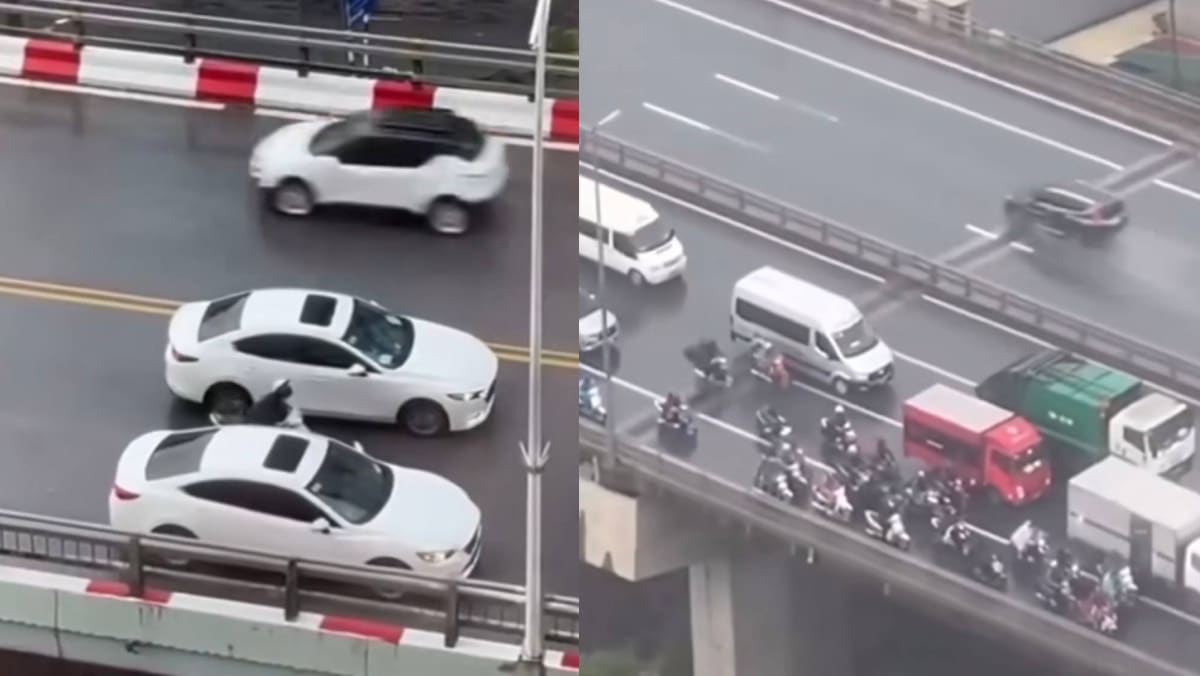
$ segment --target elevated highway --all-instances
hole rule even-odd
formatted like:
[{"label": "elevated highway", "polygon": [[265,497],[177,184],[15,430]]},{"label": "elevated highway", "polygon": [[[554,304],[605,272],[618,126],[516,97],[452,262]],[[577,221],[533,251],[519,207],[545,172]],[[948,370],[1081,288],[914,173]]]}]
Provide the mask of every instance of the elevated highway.
[{"label": "elevated highway", "polygon": [[[899,448],[899,405],[934,382],[968,391],[977,380],[1021,356],[1050,344],[1016,320],[1008,327],[930,293],[897,296],[890,277],[871,264],[853,265],[855,246],[846,245],[841,256],[770,227],[771,217],[737,219],[715,205],[732,203],[730,189],[680,169],[667,176],[654,169],[649,155],[628,151],[620,163],[605,143],[584,145],[584,163],[595,149],[606,181],[649,201],[676,230],[689,254],[689,270],[683,283],[660,289],[634,289],[617,280],[609,283],[607,303],[623,321],[612,408],[622,448],[617,465],[630,468],[646,482],[663,485],[674,495],[691,490],[695,505],[669,509],[671,518],[703,509],[827,553],[812,530],[811,516],[787,514],[765,523],[762,511],[773,507],[751,497],[748,488],[758,463],[752,432],[754,410],[770,400],[797,425],[803,447],[816,451],[815,422],[839,400],[826,389],[803,382],[787,395],[772,395],[747,379],[720,395],[696,398],[693,405],[702,414],[699,445],[688,452],[659,446],[654,433],[651,400],[669,391],[691,392],[694,381],[679,350],[699,337],[725,337],[729,294],[736,278],[762,265],[771,265],[860,302],[877,330],[898,354],[896,380],[888,390],[844,400],[866,444],[881,436]],[[1200,657],[1194,650],[1200,620],[1167,602],[1148,601],[1127,623],[1120,645],[1098,636],[1081,636],[1037,608],[1025,583],[1016,582],[1003,602],[970,619],[1006,636],[1023,626],[1033,633],[1012,640],[1041,642],[1066,654],[1077,639],[1082,642],[1071,658],[1100,672],[1124,673],[1116,665],[1125,658],[1144,672],[1189,673]],[[953,605],[938,594],[986,595],[985,591],[950,568],[938,554],[919,546],[915,554],[872,572],[894,587],[906,587],[914,602]],[[1021,521],[1030,518],[1053,534],[1063,533],[1066,517],[1060,493],[1026,510],[978,509],[969,518],[1005,558],[1004,540]],[[729,544],[723,539],[699,543],[674,537],[663,559],[648,555],[625,561],[635,576],[711,558]],[[906,566],[931,575],[920,582],[894,580]],[[848,569],[871,567],[861,552],[838,562]],[[740,508],[716,501],[719,490],[738,496]],[[594,269],[581,268],[581,284],[594,285]],[[639,510],[638,521],[651,528],[659,519]],[[639,536],[638,545],[649,547],[655,536]],[[1058,346],[1078,348],[1069,341],[1058,340]],[[592,438],[590,446],[603,446],[602,438]],[[984,602],[977,598],[954,611]],[[794,214],[796,232],[804,216]],[[889,260],[881,250],[875,259]],[[593,532],[584,524],[589,543]]]}]

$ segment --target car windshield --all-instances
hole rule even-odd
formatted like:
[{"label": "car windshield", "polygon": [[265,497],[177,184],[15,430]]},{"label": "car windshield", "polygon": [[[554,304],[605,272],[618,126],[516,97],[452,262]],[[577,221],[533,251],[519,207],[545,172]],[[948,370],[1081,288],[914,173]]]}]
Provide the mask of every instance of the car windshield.
[{"label": "car windshield", "polygon": [[326,125],[315,134],[310,142],[309,150],[312,155],[328,155],[334,153],[347,141],[352,138],[351,125],[347,120],[339,120]]},{"label": "car windshield", "polygon": [[669,242],[675,235],[673,230],[656,220],[645,225],[635,231],[631,238],[633,246],[637,252],[647,252],[660,248]]},{"label": "car windshield", "polygon": [[1154,428],[1149,435],[1150,450],[1151,454],[1156,455],[1168,450],[1175,444],[1181,441],[1192,431],[1194,424],[1194,413],[1190,408],[1186,407],[1163,423]]},{"label": "car windshield", "polygon": [[1011,456],[997,455],[997,461],[1001,468],[1008,474],[1015,477],[1032,474],[1042,467],[1045,461],[1040,449],[1036,447],[1029,447]]},{"label": "car windshield", "polygon": [[860,319],[849,327],[839,332],[834,332],[833,337],[841,354],[845,358],[851,358],[867,352],[878,344],[879,340],[864,319]]},{"label": "car windshield", "polygon": [[344,342],[356,349],[381,367],[394,370],[403,365],[412,351],[414,339],[414,328],[411,320],[391,313],[376,305],[356,298],[348,327],[343,337]]},{"label": "car windshield", "polygon": [[349,523],[358,525],[368,522],[376,516],[387,503],[392,493],[394,478],[391,469],[340,443],[330,440],[325,458],[306,489]]}]

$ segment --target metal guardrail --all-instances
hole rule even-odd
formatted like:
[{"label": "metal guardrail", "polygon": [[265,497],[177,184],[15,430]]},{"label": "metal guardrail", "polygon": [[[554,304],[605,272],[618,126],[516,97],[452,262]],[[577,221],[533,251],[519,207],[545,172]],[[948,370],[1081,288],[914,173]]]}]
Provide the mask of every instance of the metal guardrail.
[{"label": "metal guardrail", "polygon": [[[407,619],[441,629],[446,646],[455,646],[462,629],[474,629],[487,636],[521,637],[523,629],[524,588],[482,580],[444,580],[398,570],[331,565],[268,554],[204,544],[182,538],[127,534],[97,525],[0,510],[0,557],[45,562],[53,569],[88,576],[96,572],[122,580],[139,596],[148,586],[279,606],[287,621],[293,621],[302,610]],[[547,595],[543,610],[547,639],[558,644],[579,646],[579,599]],[[377,590],[385,590],[394,601],[385,600]]]},{"label": "metal guardrail", "polygon": [[915,41],[923,47],[981,71],[998,75],[1014,83],[1024,84],[1157,134],[1193,145],[1200,145],[1200,99],[1149,80],[1111,68],[1089,63],[1039,44],[980,25],[933,2],[923,2],[927,9],[923,12],[904,0],[786,0],[797,7],[807,7],[831,17],[909,42]]},{"label": "metal guardrail", "polygon": [[[244,60],[297,68],[303,75],[311,70],[366,75],[532,96],[536,57],[533,50],[471,45],[274,23],[75,0],[12,0],[0,2],[0,32],[31,37],[67,39],[77,44],[116,47],[172,53],[189,60],[199,56]],[[547,55],[547,97],[577,98],[579,57],[571,54]],[[347,53],[370,55],[372,67],[349,64]]]},{"label": "metal guardrail", "polygon": [[924,258],[889,243],[854,232],[850,228],[689,167],[617,139],[585,130],[581,135],[581,162],[593,162],[600,169],[639,179],[655,189],[852,264],[903,284],[910,284],[929,295],[973,313],[1002,322],[1014,328],[1138,376],[1188,398],[1200,400],[1200,364],[1057,309],[1046,307],[1031,299]]},{"label": "metal guardrail", "polygon": [[1012,640],[1027,654],[1036,650],[1070,665],[1072,673],[1085,673],[1091,676],[1196,676],[1188,669],[1173,665],[1047,612],[1031,612],[1026,602],[904,553],[808,512],[757,494],[740,485],[703,471],[686,460],[619,438],[610,457],[605,430],[581,418],[579,439],[582,454],[608,457],[616,466],[632,471],[638,479],[668,493],[710,509],[718,515],[798,546],[813,548],[819,557],[836,560],[840,565],[885,584],[889,594],[906,596],[935,606],[939,611],[988,625],[991,637]]}]

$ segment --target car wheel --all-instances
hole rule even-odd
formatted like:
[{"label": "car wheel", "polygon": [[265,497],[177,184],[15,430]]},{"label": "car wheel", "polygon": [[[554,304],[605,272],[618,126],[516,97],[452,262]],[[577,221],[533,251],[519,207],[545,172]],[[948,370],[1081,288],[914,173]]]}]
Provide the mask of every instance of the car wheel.
[{"label": "car wheel", "polygon": [[844,397],[849,393],[849,384],[847,380],[841,377],[835,376],[831,383],[832,388],[837,395]]},{"label": "car wheel", "polygon": [[298,217],[310,215],[315,207],[315,198],[310,186],[298,179],[288,179],[283,181],[272,192],[272,205],[276,211],[289,216]]},{"label": "car wheel", "polygon": [[438,234],[455,236],[465,234],[470,226],[470,214],[466,205],[451,198],[440,198],[433,204],[428,213],[427,218],[431,229]]},{"label": "car wheel", "polygon": [[628,275],[630,283],[634,286],[642,286],[645,282],[645,278],[639,271],[635,270],[631,270]]},{"label": "car wheel", "polygon": [[399,412],[399,421],[409,433],[419,437],[433,437],[445,433],[449,427],[448,418],[443,408],[435,403],[427,400],[415,400],[404,405]]},{"label": "car wheel", "polygon": [[[194,540],[197,539],[196,535],[186,528],[176,525],[168,524],[156,527],[152,530],[152,534],[170,536]],[[186,567],[191,561],[185,557],[181,557],[163,556],[162,561],[170,566],[179,568]]]},{"label": "car wheel", "polygon": [[210,413],[214,413],[224,418],[238,418],[244,415],[252,403],[252,398],[244,388],[230,383],[222,383],[211,388],[205,398],[205,403]]},{"label": "car wheel", "polygon": [[[392,558],[381,558],[372,560],[367,562],[367,566],[372,567],[380,567],[407,572],[411,572],[412,568],[403,562]],[[375,594],[384,599],[389,600],[396,600],[402,597],[404,593],[401,589],[386,587],[375,587],[373,590]]]}]

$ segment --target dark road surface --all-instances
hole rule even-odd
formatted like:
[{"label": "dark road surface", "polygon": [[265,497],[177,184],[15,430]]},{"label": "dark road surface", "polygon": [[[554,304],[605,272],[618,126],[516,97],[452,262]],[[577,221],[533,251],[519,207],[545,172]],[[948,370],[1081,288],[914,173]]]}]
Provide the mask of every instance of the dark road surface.
[{"label": "dark road surface", "polygon": [[[480,229],[461,239],[440,239],[394,215],[335,209],[308,221],[290,221],[261,213],[245,174],[251,143],[281,122],[242,115],[4,87],[0,99],[0,275],[178,300],[212,297],[242,288],[275,285],[326,287],[371,297],[399,311],[462,328],[494,343],[525,344],[529,241],[528,150],[510,147],[512,182]],[[0,279],[0,335],[7,350],[0,393],[0,428],[6,435],[0,479],[0,507],[91,521],[106,521],[106,498],[117,456],[128,441],[150,428],[200,424],[198,412],[174,402],[164,386],[161,361],[166,317],[80,303],[77,291],[63,301],[14,292]],[[477,575],[513,583],[523,579],[524,475],[516,443],[525,438],[526,365],[504,360],[493,419],[474,432],[424,444],[386,427],[314,424],[315,429],[358,441],[379,458],[438,472],[461,484],[483,508],[485,551]],[[576,548],[549,545],[577,542],[575,430],[565,403],[573,371],[547,367],[545,379],[546,439],[555,445],[545,492],[547,592],[576,594]],[[575,155],[551,152],[547,165],[545,347],[574,352],[576,292],[568,287],[576,264],[570,226],[575,214]]]},{"label": "dark road surface", "polygon": [[[623,322],[617,376],[627,384],[617,388],[610,406],[620,429],[648,444],[657,444],[648,392],[661,396],[668,391],[693,392],[692,376],[680,352],[684,344],[709,336],[727,344],[729,294],[736,279],[761,265],[770,265],[864,304],[878,290],[878,283],[844,268],[704,216],[626,184],[612,184],[648,200],[676,230],[689,255],[689,268],[682,283],[658,289],[633,289],[619,280],[610,284],[607,304]],[[896,375],[890,388],[849,398],[851,417],[866,448],[873,448],[876,438],[885,437],[893,449],[900,449],[899,421],[902,402],[935,383],[969,391],[975,382],[1039,346],[1021,337],[917,298],[869,316],[877,332],[897,354]],[[759,460],[752,434],[755,409],[770,402],[794,424],[799,444],[817,458],[817,421],[831,410],[836,398],[827,390],[807,382],[787,394],[773,393],[759,382],[745,377],[728,391],[694,401],[694,410],[706,416],[700,423],[699,442],[694,449],[664,447],[706,471],[749,486]],[[1181,618],[1161,608],[1145,606],[1130,620],[1127,641],[1143,650],[1183,665],[1200,663],[1200,620]],[[1065,512],[1060,494],[1023,509],[977,507],[971,521],[1006,538],[1022,520],[1031,519],[1055,535],[1065,529]],[[594,288],[594,272],[585,267],[580,272],[581,283]],[[1031,603],[1030,612],[1037,612],[1026,586],[1014,590]],[[913,523],[914,537],[923,542],[929,536]],[[937,558],[938,554],[920,545],[917,554]]]},{"label": "dark road surface", "polygon": [[[737,184],[822,215],[932,259],[988,243],[988,234],[1003,231],[1002,202],[1006,194],[1046,181],[1113,181],[1119,170],[1167,152],[1165,144],[1084,117],[855,36],[763,2],[740,3],[729,0],[614,0],[587,6],[584,22],[605,38],[587,43],[595,55],[585,55],[584,125],[591,125],[617,109],[622,112],[604,128],[606,133]],[[1200,286],[1200,254],[1192,215],[1200,208],[1200,193],[1194,188],[1195,156],[1184,152],[1180,169],[1122,190],[1132,221],[1105,249],[1039,238],[961,263],[967,271],[1044,303],[1185,355],[1199,356],[1200,306],[1179,301],[1179,290]],[[660,38],[667,30],[702,49],[681,50]]]}]

